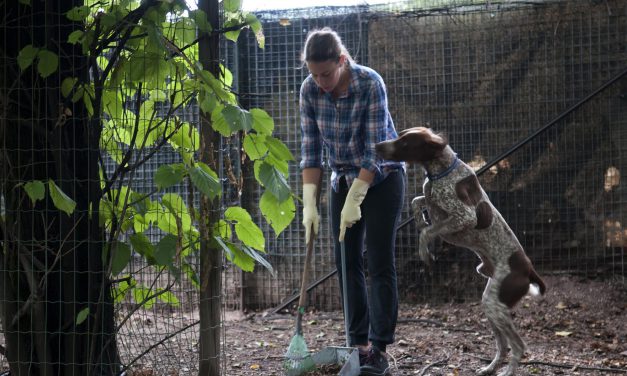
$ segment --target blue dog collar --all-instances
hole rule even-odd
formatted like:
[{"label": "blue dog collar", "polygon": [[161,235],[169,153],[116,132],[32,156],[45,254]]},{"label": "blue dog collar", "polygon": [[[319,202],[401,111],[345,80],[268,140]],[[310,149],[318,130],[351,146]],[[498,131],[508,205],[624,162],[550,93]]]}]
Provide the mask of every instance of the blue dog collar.
[{"label": "blue dog collar", "polygon": [[446,176],[452,172],[459,164],[460,160],[457,156],[457,154],[455,154],[455,158],[451,165],[444,171],[434,175],[430,174],[427,172],[425,172],[426,177],[430,180],[437,180],[442,178]]}]

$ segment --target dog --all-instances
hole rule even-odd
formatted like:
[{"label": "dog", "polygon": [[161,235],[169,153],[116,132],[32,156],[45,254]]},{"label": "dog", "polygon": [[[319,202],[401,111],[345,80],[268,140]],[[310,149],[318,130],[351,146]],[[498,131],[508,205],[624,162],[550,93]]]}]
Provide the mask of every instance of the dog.
[{"label": "dog", "polygon": [[[424,196],[413,198],[412,209],[418,223],[422,222],[419,241],[419,256],[427,265],[433,257],[427,246],[437,237],[451,244],[473,250],[482,261],[476,270],[488,279],[482,298],[482,307],[496,339],[496,355],[488,366],[477,370],[478,375],[492,374],[505,358],[508,344],[511,349],[511,358],[506,368],[497,376],[513,376],[525,351],[525,344],[515,329],[509,310],[528,293],[535,295],[546,293],[546,285],[537,273],[515,235],[483,190],[474,171],[458,158],[444,137],[425,127],[416,127],[401,131],[396,139],[377,143],[375,147],[377,153],[382,159],[420,164],[427,171],[423,189]],[[427,220],[422,216],[425,207]]]}]

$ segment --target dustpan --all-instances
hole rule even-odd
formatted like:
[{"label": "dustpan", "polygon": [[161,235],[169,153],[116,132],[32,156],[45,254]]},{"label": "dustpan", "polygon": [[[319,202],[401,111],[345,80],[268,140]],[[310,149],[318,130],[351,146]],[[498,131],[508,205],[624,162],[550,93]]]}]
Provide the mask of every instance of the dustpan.
[{"label": "dustpan", "polygon": [[333,364],[341,364],[342,368],[338,374],[340,376],[360,376],[360,371],[359,354],[357,348],[330,346],[312,355],[313,362],[318,366]]},{"label": "dustpan", "polygon": [[[349,338],[349,332],[347,308],[347,287],[345,257],[345,246],[342,240],[341,245],[342,283],[344,293],[343,295],[344,317],[346,341],[346,347],[334,346],[327,347],[311,355],[311,357],[316,367],[320,366],[337,364],[343,366],[339,372],[338,376],[360,376],[359,350],[354,347],[350,347]],[[287,373],[287,376],[297,376],[306,374],[308,371],[297,369]]]}]

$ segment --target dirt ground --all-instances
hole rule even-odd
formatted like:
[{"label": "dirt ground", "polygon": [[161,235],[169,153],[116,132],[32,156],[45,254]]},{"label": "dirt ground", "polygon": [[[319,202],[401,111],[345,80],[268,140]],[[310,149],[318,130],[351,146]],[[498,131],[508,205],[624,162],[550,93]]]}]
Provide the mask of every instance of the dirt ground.
[{"label": "dirt ground", "polygon": [[[616,375],[627,374],[627,289],[625,284],[582,279],[565,276],[543,276],[549,289],[545,296],[538,298],[525,298],[513,311],[515,323],[527,345],[527,352],[517,375]],[[396,360],[392,375],[422,375],[445,376],[474,375],[474,370],[486,365],[494,352],[494,341],[478,302],[435,305],[401,306],[397,331],[397,342],[388,348],[388,353]],[[253,313],[239,318],[232,317],[226,323],[226,375],[283,375],[282,365],[285,352],[293,335],[295,321],[293,315]],[[310,351],[315,352],[329,346],[344,346],[343,318],[340,312],[307,312],[304,317],[304,336]],[[320,369],[307,374],[313,376],[337,374],[324,369]]]}]

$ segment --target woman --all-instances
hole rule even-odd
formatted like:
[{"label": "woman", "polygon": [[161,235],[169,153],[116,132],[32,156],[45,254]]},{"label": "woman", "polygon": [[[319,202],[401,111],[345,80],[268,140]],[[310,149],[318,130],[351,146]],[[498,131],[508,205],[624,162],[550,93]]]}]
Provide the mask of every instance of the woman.
[{"label": "woman", "polygon": [[[397,284],[394,254],[396,229],[404,197],[405,175],[403,163],[379,160],[375,153],[375,143],[397,137],[387,105],[386,88],[380,75],[370,68],[355,63],[336,32],[328,28],[309,32],[304,46],[302,59],[310,73],[301,86],[300,95],[300,107],[302,138],[301,159],[303,186],[303,224],[306,230],[306,239],[310,242],[310,228],[318,233],[319,217],[316,205],[316,194],[321,176],[323,144],[328,150],[328,163],[331,169],[330,211],[332,228],[335,239],[335,258],[341,287],[341,261],[340,242],[345,241],[348,306],[343,309],[348,312],[349,344],[360,349],[361,375],[385,375],[390,370],[385,354],[387,344],[393,344],[398,311]],[[364,235],[370,288],[370,297],[368,294],[364,269]]]}]

